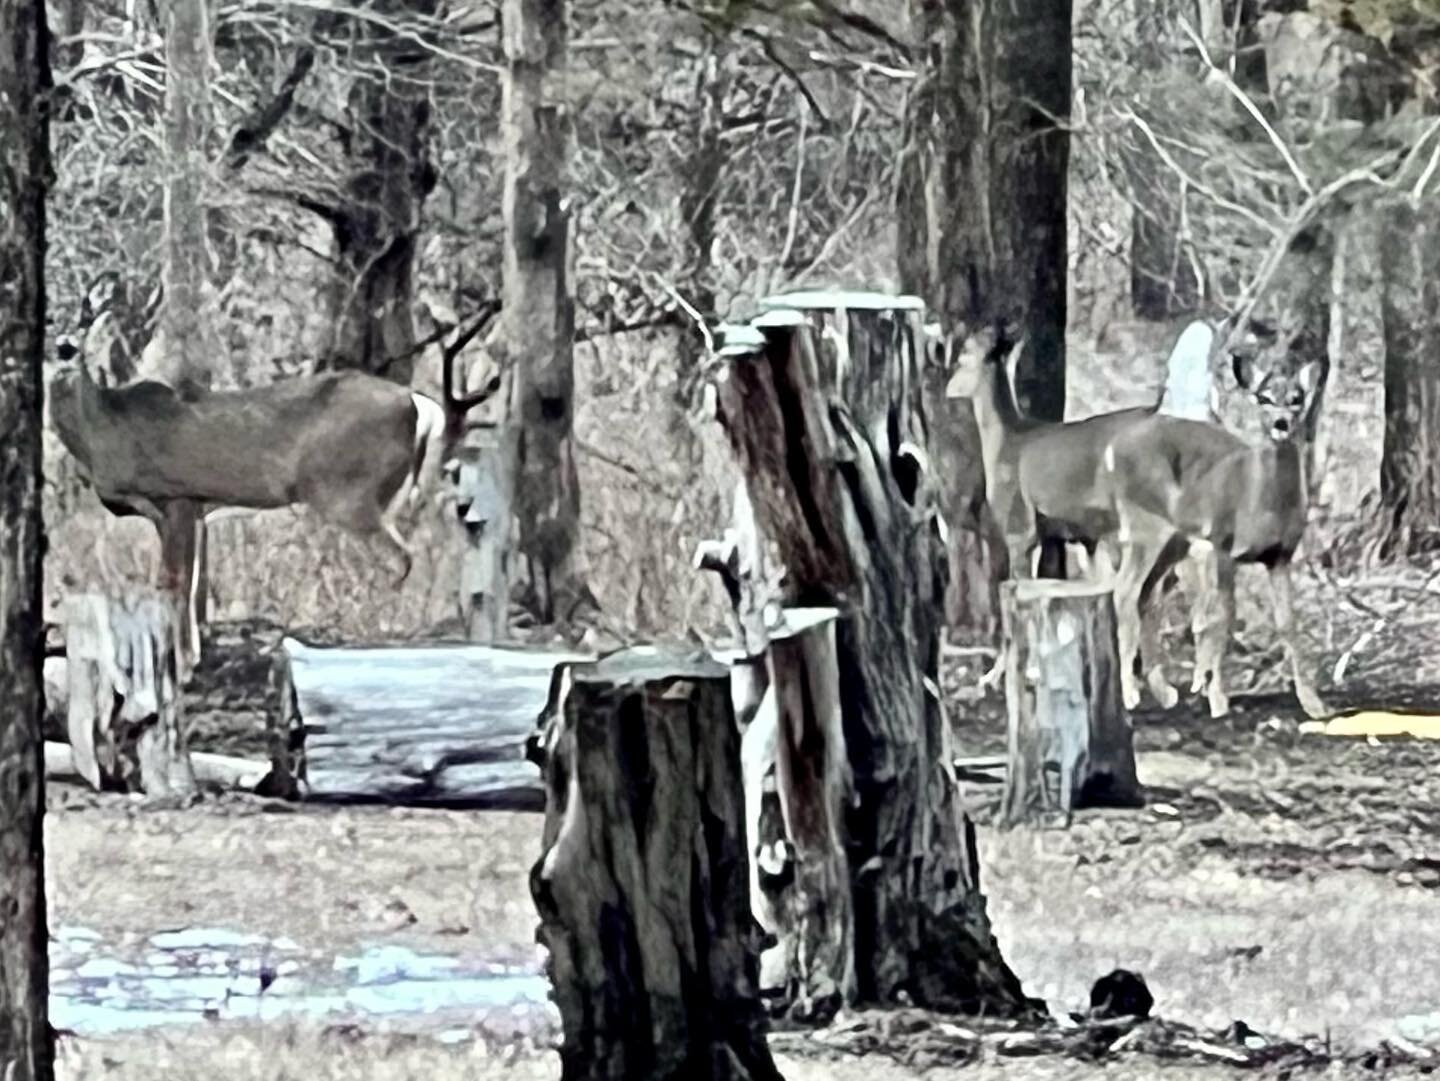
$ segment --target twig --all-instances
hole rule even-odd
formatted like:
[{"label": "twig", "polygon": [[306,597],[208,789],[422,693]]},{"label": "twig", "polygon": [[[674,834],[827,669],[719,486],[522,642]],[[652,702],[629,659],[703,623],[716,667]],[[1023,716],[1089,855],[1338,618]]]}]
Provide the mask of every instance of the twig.
[{"label": "twig", "polygon": [[1181,17],[1178,22],[1182,30],[1197,49],[1204,63],[1264,131],[1283,159],[1303,191],[1308,195],[1313,193],[1312,184],[1284,141],[1264,116],[1251,98],[1238,84],[1231,75],[1214,63],[1206,46],[1190,25],[1188,20]]}]

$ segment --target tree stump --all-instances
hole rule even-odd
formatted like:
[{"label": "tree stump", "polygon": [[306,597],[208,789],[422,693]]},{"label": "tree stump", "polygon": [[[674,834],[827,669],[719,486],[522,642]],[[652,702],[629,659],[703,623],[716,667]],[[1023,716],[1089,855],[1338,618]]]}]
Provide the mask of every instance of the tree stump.
[{"label": "tree stump", "polygon": [[1002,611],[1006,640],[1006,689],[1009,749],[1002,817],[1008,826],[1028,821],[1057,819],[1068,825],[1074,809],[1088,804],[1133,805],[1140,801],[1130,720],[1122,704],[1115,613],[1110,588],[1087,582],[1034,579],[1005,582],[1002,588]]},{"label": "tree stump", "polygon": [[[843,990],[845,999],[889,1004],[906,999],[930,1008],[1011,1013],[1032,1008],[993,939],[979,886],[972,831],[960,809],[937,682],[946,564],[933,477],[928,476],[927,423],[922,393],[923,305],[916,297],[816,293],[769,298],[748,326],[724,328],[717,381],[718,413],[744,473],[756,523],[785,573],[776,598],[785,606],[834,607],[842,613],[834,632],[840,727],[850,797],[841,835],[849,881],[826,886],[832,950],[851,953],[854,978]],[[790,737],[813,777],[819,769],[816,747],[831,748],[820,710],[811,709],[803,730]]]},{"label": "tree stump", "polygon": [[68,687],[66,723],[76,771],[94,788],[140,790],[152,797],[182,796],[195,792],[196,780],[190,763],[177,675],[177,640],[167,599],[134,593],[116,599],[97,594],[74,595],[65,601],[66,670]]},{"label": "tree stump", "polygon": [[738,733],[731,710],[728,670],[710,657],[634,647],[556,674],[550,715],[536,742],[548,787],[543,854],[531,872],[531,890],[542,921],[538,937],[549,952],[549,971],[563,1024],[562,1075],[563,1079],[775,1079],[780,1076],[769,1054],[756,982],[758,941],[749,907]]},{"label": "tree stump", "polygon": [[492,645],[507,638],[509,598],[509,557],[512,517],[509,477],[510,467],[502,437],[493,430],[476,427],[466,433],[464,444],[456,452],[457,467],[454,479],[457,516],[466,540],[461,559],[459,607],[469,641]]}]

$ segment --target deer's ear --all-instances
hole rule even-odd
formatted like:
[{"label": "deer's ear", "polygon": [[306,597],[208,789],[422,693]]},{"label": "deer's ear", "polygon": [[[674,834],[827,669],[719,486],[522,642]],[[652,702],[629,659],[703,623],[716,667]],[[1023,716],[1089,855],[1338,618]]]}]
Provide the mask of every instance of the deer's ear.
[{"label": "deer's ear", "polygon": [[1307,399],[1312,396],[1319,385],[1324,368],[1323,362],[1319,360],[1309,360],[1297,371],[1297,381]]},{"label": "deer's ear", "polygon": [[1230,356],[1232,369],[1237,384],[1242,388],[1247,390],[1254,389],[1256,374],[1256,366],[1252,358],[1244,354],[1232,352]]}]

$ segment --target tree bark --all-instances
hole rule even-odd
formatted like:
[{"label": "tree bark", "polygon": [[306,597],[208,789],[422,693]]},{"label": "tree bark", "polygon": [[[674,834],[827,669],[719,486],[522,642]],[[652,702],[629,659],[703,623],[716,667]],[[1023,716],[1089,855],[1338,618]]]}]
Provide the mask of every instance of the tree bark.
[{"label": "tree bark", "polygon": [[[1071,3],[971,5],[965,0],[910,0],[911,19],[923,48],[923,75],[907,100],[898,207],[901,288],[923,297],[947,329],[969,327],[1001,316],[1020,320],[1030,340],[1014,379],[1021,406],[1041,419],[1063,420],[1065,383],[1068,134],[1056,123],[1069,115],[1071,87]],[[953,588],[946,600],[946,612],[961,625],[993,631],[999,622],[997,583],[1005,562],[984,506],[978,435],[970,409],[943,397],[944,372],[928,377],[927,411],[933,422],[933,452],[950,463],[943,496],[950,537]],[[1047,574],[1063,570],[1063,550],[1046,553],[1042,566]]]},{"label": "tree bark", "polygon": [[97,594],[77,594],[66,598],[65,621],[67,685],[67,730],[76,768],[94,788],[140,791],[153,798],[183,797],[195,792],[196,780],[190,761],[178,680],[176,636],[167,607],[160,598],[133,595],[113,599]]},{"label": "tree bark", "polygon": [[208,167],[206,144],[211,125],[209,78],[210,42],[206,0],[168,0],[166,7],[166,150],[167,170],[164,201],[165,260],[163,276],[164,296],[160,330],[163,345],[157,358],[158,370],[149,374],[174,387],[185,398],[208,391],[213,379],[211,365],[217,339],[209,323],[215,316],[205,308],[209,267],[205,198]]},{"label": "tree bark", "polygon": [[767,313],[727,336],[722,354],[729,362],[718,386],[721,419],[746,475],[758,527],[787,570],[781,600],[790,605],[837,607],[844,613],[835,633],[842,730],[853,799],[845,828],[854,928],[854,1000],[891,1004],[904,998],[933,1008],[1011,1012],[1028,1008],[1019,984],[1002,959],[983,910],[971,827],[960,811],[941,705],[935,693],[940,639],[935,614],[944,588],[945,570],[927,453],[928,428],[921,383],[923,306],[917,300],[861,294],[806,294],[767,300]]},{"label": "tree bark", "polygon": [[1384,211],[1381,267],[1383,276],[1382,313],[1385,352],[1384,375],[1384,437],[1381,465],[1381,499],[1389,517],[1392,545],[1399,551],[1410,551],[1440,526],[1440,393],[1440,236],[1429,212],[1402,201]]},{"label": "tree bark", "polygon": [[[429,154],[431,105],[425,76],[429,61],[426,49],[389,28],[367,21],[359,32],[374,67],[384,68],[358,78],[349,94],[347,115],[350,126],[348,176],[341,204],[332,209],[331,220],[339,266],[330,300],[334,331],[325,367],[363,370],[408,386],[413,376],[416,337],[412,309],[416,255],[424,201],[438,178]],[[411,4],[398,0],[380,0],[375,9],[383,17],[403,20],[409,13],[434,14],[435,0]]]},{"label": "tree bark", "polygon": [[567,43],[567,0],[504,0],[502,15],[506,71],[502,101],[502,125],[506,170],[502,202],[505,229],[504,302],[493,347],[513,369],[508,422],[511,426],[517,546],[529,580],[520,597],[542,622],[569,622],[581,608],[595,605],[583,572],[579,540],[580,496],[574,449],[573,297],[571,293],[568,203],[563,194],[572,131],[561,103]]},{"label": "tree bark", "polygon": [[1068,134],[1062,126],[1069,116],[1071,91],[1071,3],[973,5],[966,0],[911,0],[911,13],[926,55],[922,79],[907,104],[907,179],[902,186],[900,256],[901,287],[923,296],[946,326],[971,326],[997,318],[1013,318],[1025,328],[1029,344],[1015,375],[1016,393],[1025,410],[1040,419],[1063,420],[1065,383]]},{"label": "tree bark", "polygon": [[562,1079],[699,1080],[780,1078],[768,1050],[756,979],[756,936],[747,897],[747,869],[738,733],[731,707],[728,671],[709,657],[635,648],[568,669],[558,682],[568,685],[538,739],[548,791],[542,857],[531,871],[531,891],[542,921],[538,937],[549,953],[548,967],[563,1025]]},{"label": "tree bark", "polygon": [[1006,824],[1057,817],[1067,825],[1074,809],[1088,804],[1133,805],[1139,801],[1131,724],[1122,704],[1117,656],[1116,616],[1109,589],[1093,585],[1032,579],[1008,582],[1003,587],[1007,645],[1008,764],[1002,805]]},{"label": "tree bark", "polygon": [[42,0],[0,0],[0,245],[0,443],[0,1076],[9,1081],[52,1081],[53,1051],[47,1008],[48,965],[43,840],[43,654],[42,559],[44,543],[42,510],[42,371],[46,314],[44,275],[46,240],[45,199],[51,171],[46,95],[50,87],[45,6]]}]

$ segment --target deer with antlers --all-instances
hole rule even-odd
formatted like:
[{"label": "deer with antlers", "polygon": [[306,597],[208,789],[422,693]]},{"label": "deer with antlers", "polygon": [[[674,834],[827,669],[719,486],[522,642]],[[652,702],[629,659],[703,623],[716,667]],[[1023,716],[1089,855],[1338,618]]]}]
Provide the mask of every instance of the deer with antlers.
[{"label": "deer with antlers", "polygon": [[[164,383],[148,380],[113,388],[96,384],[85,357],[105,343],[111,312],[93,296],[87,298],[88,326],[56,343],[60,363],[49,388],[51,418],[60,439],[111,513],[144,515],[162,532],[174,526],[176,505],[199,506],[208,521],[234,511],[305,505],[326,521],[360,535],[379,537],[402,561],[398,584],[411,572],[412,554],[396,523],[463,433],[465,415],[499,391],[502,377],[497,372],[478,393],[458,393],[454,385],[454,356],[494,318],[499,306],[492,302],[442,348],[442,402],[375,376],[355,371],[328,372],[247,389],[209,392],[184,398]],[[188,546],[185,566],[162,566],[162,585],[174,598],[183,653],[191,663],[199,657],[199,627],[194,604],[196,545]]]}]

